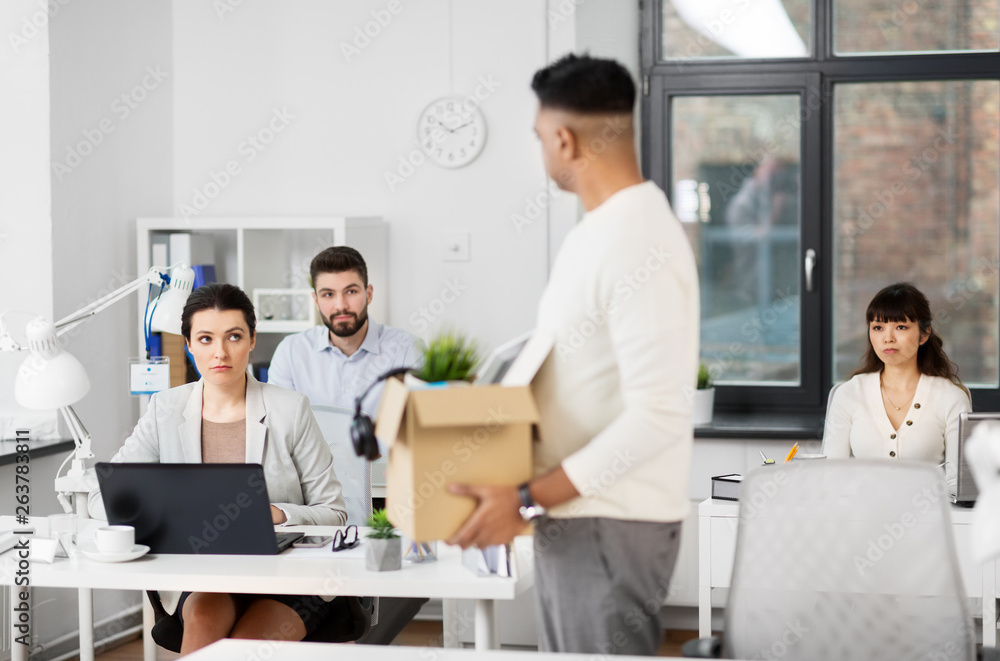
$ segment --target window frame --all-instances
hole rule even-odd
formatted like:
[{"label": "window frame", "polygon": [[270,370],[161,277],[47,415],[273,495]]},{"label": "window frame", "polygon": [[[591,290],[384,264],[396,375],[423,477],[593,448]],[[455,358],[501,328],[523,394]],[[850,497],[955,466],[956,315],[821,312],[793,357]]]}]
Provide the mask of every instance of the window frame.
[{"label": "window frame", "polygon": [[[767,413],[822,414],[834,379],[832,357],[834,219],[833,214],[833,96],[835,85],[845,83],[974,80],[1000,80],[1000,52],[953,52],[880,55],[834,55],[832,51],[833,0],[812,0],[812,57],[795,59],[659,60],[661,34],[661,0],[640,0],[641,138],[643,172],[672,198],[670,163],[670,101],[674,96],[786,93],[795,89],[807,99],[818,90],[822,102],[817,112],[810,113],[802,123],[801,145],[800,256],[799,279],[802,299],[800,331],[800,386],[716,386],[716,410],[726,413]],[[974,410],[1000,410],[1000,387],[972,389]],[[801,258],[810,247],[819,253],[812,292],[806,292]]]}]

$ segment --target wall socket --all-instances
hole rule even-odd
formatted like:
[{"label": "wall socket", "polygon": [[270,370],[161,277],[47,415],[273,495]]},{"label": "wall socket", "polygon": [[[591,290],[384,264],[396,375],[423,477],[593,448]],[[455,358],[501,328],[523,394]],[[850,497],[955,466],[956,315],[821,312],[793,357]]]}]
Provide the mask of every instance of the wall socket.
[{"label": "wall socket", "polygon": [[443,261],[470,261],[470,232],[466,231],[446,231],[443,236]]}]

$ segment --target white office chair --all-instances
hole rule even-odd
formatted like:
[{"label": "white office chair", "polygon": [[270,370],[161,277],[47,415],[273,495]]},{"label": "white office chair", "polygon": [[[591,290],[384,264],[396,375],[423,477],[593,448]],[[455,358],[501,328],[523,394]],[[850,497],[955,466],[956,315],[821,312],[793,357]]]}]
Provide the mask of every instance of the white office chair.
[{"label": "white office chair", "polygon": [[828,428],[829,416],[830,409],[835,393],[845,382],[841,382],[833,385],[829,393],[825,412],[824,422],[823,445],[821,450],[822,454],[826,454],[826,440],[828,436],[827,432]]},{"label": "white office chair", "polygon": [[921,463],[855,460],[800,461],[757,468],[746,477],[741,490],[737,546],[723,636],[724,658],[780,658],[784,661],[838,659],[862,661],[948,659],[969,661],[976,658],[974,627],[959,570],[943,474],[936,467]]},{"label": "white office chair", "polygon": [[321,432],[330,448],[334,458],[334,469],[343,487],[343,493],[348,515],[348,524],[364,526],[372,512],[371,477],[371,464],[355,453],[350,441],[349,432],[353,411],[344,408],[321,405],[311,405],[312,410]]}]

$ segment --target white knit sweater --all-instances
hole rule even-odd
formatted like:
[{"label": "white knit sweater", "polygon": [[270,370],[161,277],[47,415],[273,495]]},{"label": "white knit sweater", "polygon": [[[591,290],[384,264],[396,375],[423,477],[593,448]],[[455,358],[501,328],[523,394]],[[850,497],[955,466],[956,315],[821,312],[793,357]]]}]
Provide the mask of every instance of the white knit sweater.
[{"label": "white knit sweater", "polygon": [[549,511],[555,517],[603,517],[632,520],[678,521],[689,512],[689,477],[693,439],[691,408],[697,373],[700,311],[697,270],[691,247],[663,192],[650,181],[619,191],[583,218],[564,241],[539,305],[538,328],[553,332],[556,345],[532,385],[540,413],[540,440],[535,449],[536,474],[561,465],[582,496]]}]

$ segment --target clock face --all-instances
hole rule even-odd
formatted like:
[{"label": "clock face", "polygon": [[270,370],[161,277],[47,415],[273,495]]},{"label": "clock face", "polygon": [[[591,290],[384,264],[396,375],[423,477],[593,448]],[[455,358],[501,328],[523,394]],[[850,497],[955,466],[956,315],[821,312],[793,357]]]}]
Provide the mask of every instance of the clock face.
[{"label": "clock face", "polygon": [[456,168],[464,166],[473,161],[481,152],[486,142],[486,125],[484,117],[477,107],[469,103],[469,98],[445,97],[430,104],[421,114],[418,124],[418,140],[422,149],[431,161],[443,167]]}]

